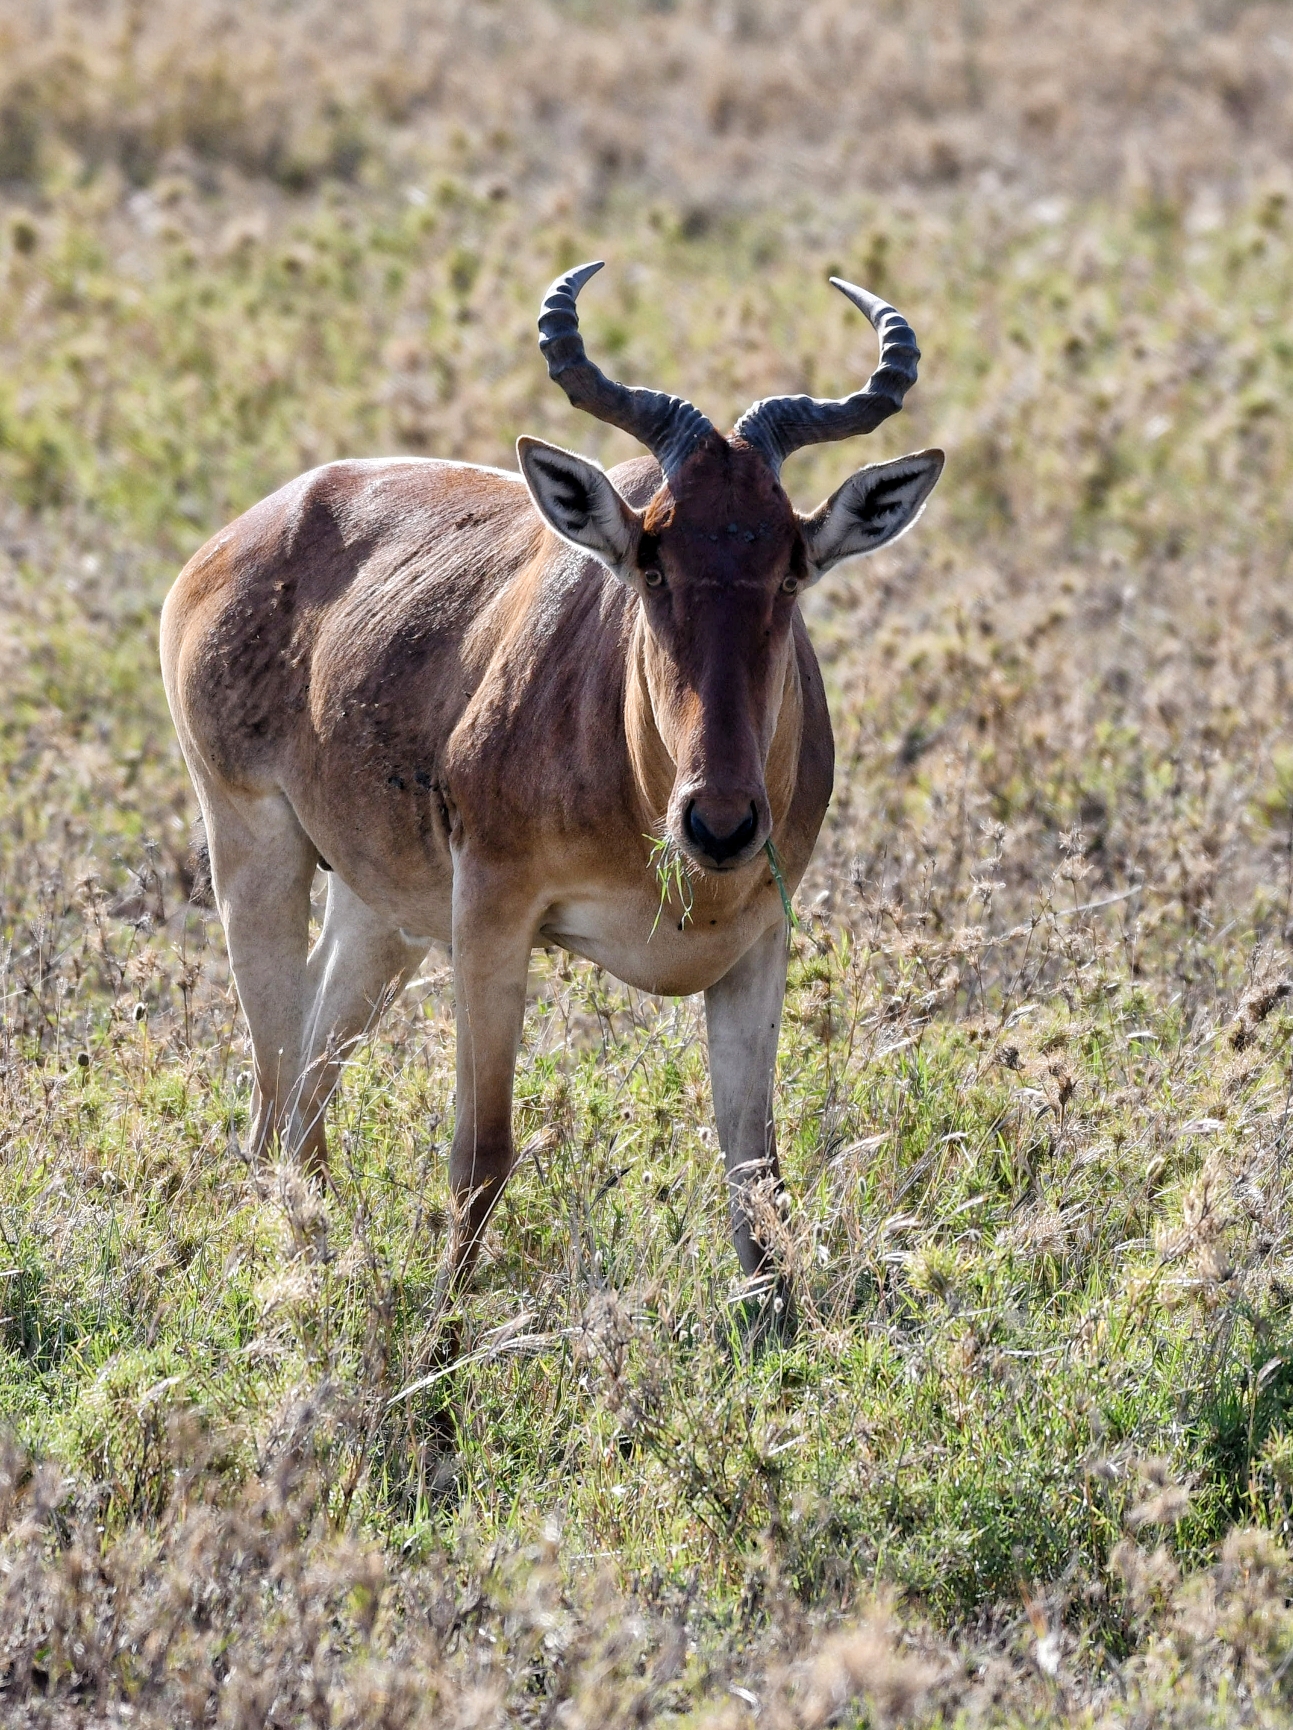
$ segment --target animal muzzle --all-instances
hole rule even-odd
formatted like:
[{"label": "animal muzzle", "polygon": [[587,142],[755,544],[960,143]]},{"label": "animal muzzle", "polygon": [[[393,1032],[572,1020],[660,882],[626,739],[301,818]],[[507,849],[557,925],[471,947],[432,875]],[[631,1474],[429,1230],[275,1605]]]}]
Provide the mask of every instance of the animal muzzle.
[{"label": "animal muzzle", "polygon": [[726,870],[745,862],[767,838],[758,800],[721,799],[698,796],[689,800],[683,809],[680,826],[687,848],[701,864],[711,869]]}]

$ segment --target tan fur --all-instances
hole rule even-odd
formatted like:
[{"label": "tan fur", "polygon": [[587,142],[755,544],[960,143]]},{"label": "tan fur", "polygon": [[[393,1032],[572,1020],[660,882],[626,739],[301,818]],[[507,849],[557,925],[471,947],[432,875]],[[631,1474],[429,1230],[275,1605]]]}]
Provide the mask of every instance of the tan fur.
[{"label": "tan fur", "polygon": [[[207,543],[181,573],[162,614],[162,658],[168,698],[209,829],[214,887],[254,1043],[257,1147],[278,1135],[323,1165],[322,1114],[344,1044],[358,1036],[432,941],[453,943],[459,1027],[459,1102],[451,1178],[461,1204],[454,1260],[465,1270],[512,1160],[511,1089],[531,946],[553,941],[651,992],[708,992],[712,1045],[725,1040],[734,1055],[719,1118],[735,1190],[776,1167],[768,1094],[784,972],[781,901],[762,842],[770,831],[791,890],[805,869],[830,795],[834,752],[820,673],[786,578],[804,566],[799,520],[762,459],[714,437],[665,491],[653,460],[627,463],[611,477],[642,517],[642,542],[668,579],[660,595],[635,590],[545,526],[518,475],[425,459],[335,463],[289,484]],[[687,850],[679,824],[691,798],[732,831],[751,807],[761,814],[754,854],[727,870],[692,869],[694,904],[684,924],[676,900],[662,919],[649,837],[668,833]],[[320,859],[332,870],[324,936],[307,960],[309,882]],[[738,1248],[747,1271],[757,1274],[765,1257],[737,1211]]]}]

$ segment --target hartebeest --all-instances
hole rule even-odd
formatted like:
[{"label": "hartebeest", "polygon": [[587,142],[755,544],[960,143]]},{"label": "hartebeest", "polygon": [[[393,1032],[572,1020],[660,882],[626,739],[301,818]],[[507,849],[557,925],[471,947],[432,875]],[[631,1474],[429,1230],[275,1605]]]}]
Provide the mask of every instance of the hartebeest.
[{"label": "hartebeest", "polygon": [[[796,513],[778,479],[783,458],[801,446],[868,432],[901,407],[919,358],[911,327],[877,296],[832,278],[879,332],[881,362],[864,389],[839,402],[779,396],[756,403],[725,438],[686,400],[612,382],[585,356],[574,300],[597,263],[560,277],[542,305],[540,350],[572,404],[634,435],[653,453],[606,472],[594,462],[529,436],[517,441],[521,474],[433,459],[337,461],[290,483],[210,540],[185,566],[162,611],[161,648],[167,696],[205,821],[215,895],[253,1048],[253,1146],[274,1139],[324,1167],[323,1111],[344,1053],[435,941],[452,945],[457,1033],[457,1108],[449,1176],[458,1208],[450,1266],[463,1275],[513,1162],[512,1093],[533,946],[558,944],[650,993],[705,995],[712,1091],[742,1269],[757,1276],[768,1258],[746,1202],[757,1180],[780,1184],[770,1106],[788,951],[776,861],[791,892],[806,868],[832,789],[833,741],[822,681],[795,597],[839,561],[889,543],[917,518],[944,459],[932,449],[860,469],[809,516]],[[662,919],[653,836],[673,850],[689,874],[690,906]],[[329,871],[323,932],[309,949],[310,885],[319,864]]]}]

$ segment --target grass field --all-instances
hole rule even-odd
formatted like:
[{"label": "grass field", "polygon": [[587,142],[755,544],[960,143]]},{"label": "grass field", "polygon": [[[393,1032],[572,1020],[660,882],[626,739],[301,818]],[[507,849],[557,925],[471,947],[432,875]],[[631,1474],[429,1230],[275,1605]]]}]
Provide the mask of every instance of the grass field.
[{"label": "grass field", "polygon": [[[8,1724],[518,1726],[1283,1723],[1293,1720],[1293,958],[1293,460],[1286,411],[1293,366],[1292,30],[1286,6],[879,4],[277,4],[255,18],[214,3],[0,4],[0,1419],[0,1715]],[[825,284],[835,271],[889,295],[914,323],[925,358],[907,410],[867,442],[796,456],[784,478],[807,508],[861,461],[940,443],[949,466],[916,532],[806,597],[837,726],[836,798],[798,905],[777,1120],[795,1207],[779,1230],[804,1313],[796,1342],[755,1356],[743,1345],[698,1001],[652,1001],[559,954],[538,952],[517,1090],[521,1165],[496,1213],[451,1370],[431,1304],[445,1241],[453,1053],[450,971],[435,955],[349,1069],[335,1108],[333,1188],[247,1158],[248,1057],[217,923],[189,901],[191,797],[156,671],[156,613],[178,566],[212,530],[295,472],[340,454],[404,450],[507,464],[523,430],[616,461],[632,443],[573,412],[546,379],[532,321],[554,271],[591,255],[611,262],[580,303],[591,351],[625,377],[684,392],[718,421],[772,390],[844,391],[871,368],[875,339]]]}]

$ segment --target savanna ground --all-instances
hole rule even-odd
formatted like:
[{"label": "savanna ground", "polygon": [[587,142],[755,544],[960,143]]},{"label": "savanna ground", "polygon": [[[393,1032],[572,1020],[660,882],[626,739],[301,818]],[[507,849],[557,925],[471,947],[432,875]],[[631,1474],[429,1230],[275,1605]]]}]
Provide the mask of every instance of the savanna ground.
[{"label": "savanna ground", "polygon": [[[0,1415],[0,1715],[13,1724],[500,1726],[1288,1722],[1293,1716],[1293,956],[1293,612],[1286,402],[1293,373],[1293,14],[1286,5],[790,1],[516,2],[0,3],[0,967]],[[582,306],[592,352],[629,378],[683,391],[718,420],[771,390],[854,388],[873,363],[872,335],[824,284],[834,270],[888,294],[916,324],[925,360],[908,410],[867,442],[795,457],[786,484],[809,507],[860,461],[938,442],[950,462],[925,519],[897,548],[831,575],[805,602],[830,684],[840,758],[835,801],[798,907],[777,1113],[795,1208],[779,1228],[803,1309],[795,1343],[754,1355],[745,1347],[696,1003],[650,1001],[559,955],[538,954],[517,1098],[523,1159],[496,1219],[448,1375],[433,1300],[445,1235],[453,1041],[448,970],[436,956],[351,1066],[334,1114],[335,1183],[326,1196],[246,1155],[247,1055],[217,924],[189,899],[192,801],[155,668],[156,612],[177,567],[211,530],[298,470],[340,454],[403,450],[506,463],[522,430],[616,460],[634,447],[567,408],[537,356],[533,316],[555,269],[600,254],[612,261]]]}]

